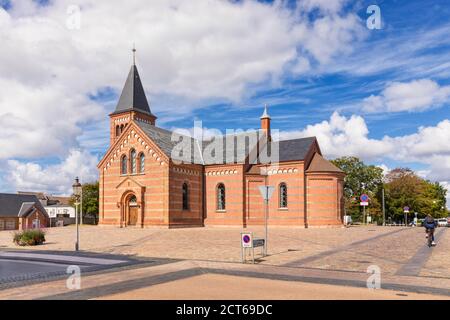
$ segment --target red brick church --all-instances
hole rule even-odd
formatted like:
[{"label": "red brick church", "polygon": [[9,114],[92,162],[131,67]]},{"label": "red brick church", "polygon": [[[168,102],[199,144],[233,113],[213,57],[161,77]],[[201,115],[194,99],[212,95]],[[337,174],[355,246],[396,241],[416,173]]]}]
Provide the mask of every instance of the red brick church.
[{"label": "red brick church", "polygon": [[[319,145],[315,137],[278,141],[271,141],[271,120],[266,108],[261,118],[261,126],[255,144],[238,144],[242,133],[217,137],[214,143],[180,135],[158,127],[156,123],[157,118],[151,111],[136,66],[132,65],[116,108],[110,116],[110,146],[98,166],[100,174],[100,224],[107,225],[145,227],[149,226],[182,227],[228,225],[245,227],[264,223],[264,205],[258,186],[274,186],[275,190],[269,204],[268,225],[293,226],[321,226],[342,225],[343,215],[343,172],[322,157]],[[261,161],[261,150],[277,151],[277,162],[268,164]],[[174,152],[180,145],[179,139],[183,140],[183,152]],[[217,141],[227,144],[224,148],[218,148]]]}]

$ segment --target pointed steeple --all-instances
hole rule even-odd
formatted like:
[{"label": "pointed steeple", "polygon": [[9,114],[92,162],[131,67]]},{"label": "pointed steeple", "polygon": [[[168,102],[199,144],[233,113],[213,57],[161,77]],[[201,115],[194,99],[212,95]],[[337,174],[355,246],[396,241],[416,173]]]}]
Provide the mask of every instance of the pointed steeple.
[{"label": "pointed steeple", "polygon": [[264,111],[261,117],[259,118],[262,119],[270,119],[270,117],[268,113],[267,103],[266,105],[265,103]]},{"label": "pointed steeple", "polygon": [[136,111],[144,113],[153,116],[150,109],[143,87],[137,68],[135,64],[135,54],[136,50],[133,46],[133,64],[131,67],[116,108],[113,114],[121,113],[128,111]]},{"label": "pointed steeple", "polygon": [[261,129],[265,132],[268,137],[269,141],[271,139],[271,135],[270,128],[271,119],[268,113],[267,103],[266,105],[265,103],[264,111],[261,117],[260,116],[261,122]]}]

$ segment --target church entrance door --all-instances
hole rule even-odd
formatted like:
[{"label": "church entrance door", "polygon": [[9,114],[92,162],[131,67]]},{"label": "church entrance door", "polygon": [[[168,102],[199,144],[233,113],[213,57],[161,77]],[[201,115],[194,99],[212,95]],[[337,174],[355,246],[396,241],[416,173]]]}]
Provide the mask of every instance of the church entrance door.
[{"label": "church entrance door", "polygon": [[138,218],[138,207],[135,206],[133,207],[130,206],[129,211],[129,225],[131,226],[135,226],[137,224]]},{"label": "church entrance door", "polygon": [[127,214],[127,225],[132,226],[133,226],[137,225],[138,221],[138,214],[139,206],[137,202],[136,196],[132,195],[128,197],[128,201],[126,202]]}]

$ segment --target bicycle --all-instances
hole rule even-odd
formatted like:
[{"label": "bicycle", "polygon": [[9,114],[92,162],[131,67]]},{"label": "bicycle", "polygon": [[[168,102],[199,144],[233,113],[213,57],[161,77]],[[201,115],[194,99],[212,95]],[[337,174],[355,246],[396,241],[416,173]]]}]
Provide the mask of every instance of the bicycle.
[{"label": "bicycle", "polygon": [[433,239],[434,229],[427,229],[427,236],[428,234],[427,239],[428,247],[432,247],[433,243]]}]

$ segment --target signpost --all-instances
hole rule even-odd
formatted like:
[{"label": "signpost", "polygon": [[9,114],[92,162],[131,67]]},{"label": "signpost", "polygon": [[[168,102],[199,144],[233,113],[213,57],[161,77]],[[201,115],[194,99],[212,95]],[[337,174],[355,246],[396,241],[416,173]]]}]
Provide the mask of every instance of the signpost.
[{"label": "signpost", "polygon": [[405,226],[409,225],[408,224],[407,218],[407,214],[409,213],[410,208],[407,206],[406,205],[403,209],[405,216]]},{"label": "signpost", "polygon": [[268,203],[273,194],[275,187],[271,186],[259,186],[259,190],[264,200],[265,206],[265,237],[264,254],[266,257],[267,253],[268,235]]},{"label": "signpost", "polygon": [[241,234],[241,252],[242,262],[243,264],[246,260],[247,256],[247,249],[250,249],[251,251],[252,258],[252,262],[255,263],[254,252],[254,248],[259,247],[261,247],[261,255],[264,255],[263,250],[265,247],[265,239],[255,238],[253,237],[253,233],[251,232],[244,232],[242,233]]},{"label": "signpost", "polygon": [[369,196],[366,194],[362,194],[360,197],[360,205],[363,206],[363,224],[365,224],[366,216],[365,207],[369,205]]}]

